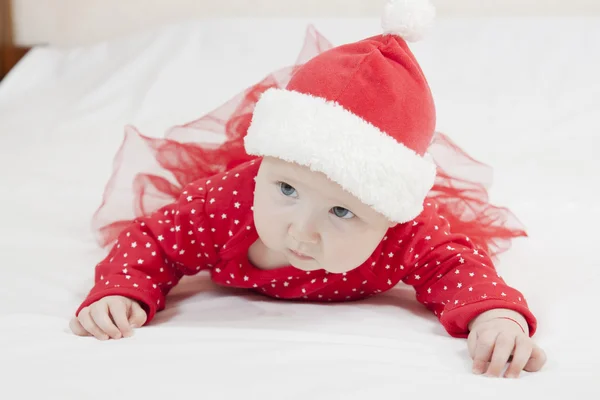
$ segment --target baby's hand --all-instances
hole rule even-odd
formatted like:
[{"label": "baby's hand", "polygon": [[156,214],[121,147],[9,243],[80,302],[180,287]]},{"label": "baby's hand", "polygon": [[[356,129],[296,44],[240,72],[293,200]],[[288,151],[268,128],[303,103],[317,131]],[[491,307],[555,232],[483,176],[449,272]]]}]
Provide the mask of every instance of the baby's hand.
[{"label": "baby's hand", "polygon": [[110,338],[117,339],[132,336],[134,327],[141,327],[145,322],[147,317],[146,313],[137,301],[121,296],[107,296],[82,309],[77,316],[70,321],[70,329],[77,335],[83,336],[92,335],[98,339],[102,340],[106,340]]},{"label": "baby's hand", "polygon": [[484,318],[473,323],[467,341],[470,355],[473,360],[473,373],[499,377],[509,361],[510,363],[503,377],[512,378],[517,378],[522,370],[533,372],[540,370],[546,362],[545,352],[535,344],[528,334],[524,332],[516,321],[516,317],[512,315],[508,318],[494,316],[490,318]]}]

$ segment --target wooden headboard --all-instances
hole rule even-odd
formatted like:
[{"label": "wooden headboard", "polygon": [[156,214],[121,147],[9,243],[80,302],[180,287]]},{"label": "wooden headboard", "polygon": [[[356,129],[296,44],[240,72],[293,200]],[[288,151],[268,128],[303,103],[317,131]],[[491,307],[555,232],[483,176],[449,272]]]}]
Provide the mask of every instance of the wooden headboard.
[{"label": "wooden headboard", "polygon": [[0,0],[0,81],[5,76],[30,49],[30,47],[17,46],[14,41],[14,30],[12,6],[11,0]]}]

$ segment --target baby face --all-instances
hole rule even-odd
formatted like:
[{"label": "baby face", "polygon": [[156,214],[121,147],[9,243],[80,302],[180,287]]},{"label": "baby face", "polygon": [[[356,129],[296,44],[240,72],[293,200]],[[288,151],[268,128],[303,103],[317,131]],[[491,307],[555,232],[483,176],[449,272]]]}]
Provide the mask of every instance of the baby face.
[{"label": "baby face", "polygon": [[364,263],[380,242],[389,228],[395,224],[382,215],[363,203],[320,172],[315,172],[306,167],[265,156],[258,172],[254,200],[254,220],[259,237],[268,249],[284,257],[290,264],[299,269],[307,271],[322,269],[334,273],[348,272]]}]

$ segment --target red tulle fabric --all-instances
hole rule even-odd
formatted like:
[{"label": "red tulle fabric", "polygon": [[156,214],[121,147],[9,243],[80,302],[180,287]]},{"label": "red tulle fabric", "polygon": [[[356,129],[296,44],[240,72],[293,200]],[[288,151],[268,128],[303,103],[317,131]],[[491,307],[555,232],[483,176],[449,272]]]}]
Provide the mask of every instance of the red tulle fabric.
[{"label": "red tulle fabric", "polygon": [[[285,88],[296,68],[313,57],[331,48],[332,44],[310,25],[306,34],[304,45],[295,64],[271,73],[261,81],[242,92],[218,108],[194,121],[171,128],[162,139],[147,137],[131,126],[126,127],[124,140],[114,160],[112,176],[106,186],[102,203],[94,215],[92,223],[100,245],[104,247],[114,242],[122,229],[138,217],[148,215],[157,209],[176,200],[183,187],[192,181],[224,171],[253,158],[244,151],[243,138],[249,126],[255,105],[261,94],[270,87]],[[512,239],[526,234],[520,223],[508,209],[495,206],[489,203],[487,190],[491,179],[491,168],[473,159],[442,133],[436,132],[429,149],[430,153],[438,167],[436,182],[427,199],[438,202],[440,212],[449,222],[453,232],[466,234],[474,244],[492,256],[509,249]]]}]

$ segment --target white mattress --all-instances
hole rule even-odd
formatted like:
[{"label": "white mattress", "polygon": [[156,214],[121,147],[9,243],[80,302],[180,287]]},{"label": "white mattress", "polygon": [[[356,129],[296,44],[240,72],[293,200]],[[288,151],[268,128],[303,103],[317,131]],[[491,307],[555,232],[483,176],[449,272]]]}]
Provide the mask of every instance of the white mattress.
[{"label": "white mattress", "polygon": [[517,240],[498,266],[504,279],[524,292],[539,321],[538,343],[548,352],[548,363],[540,373],[524,373],[519,380],[489,379],[472,375],[465,340],[450,338],[432,315],[414,301],[412,289],[401,285],[388,294],[359,303],[336,305],[289,304],[247,294],[226,292],[212,285],[204,275],[186,279],[170,295],[168,309],[128,340],[102,342],[70,334],[68,321],[92,284],[94,264],[105,254],[95,243],[88,223],[99,202],[126,124],[133,124],[146,134],[160,137],[168,127],[196,119],[271,72],[295,61],[309,22],[336,45],[379,32],[378,20],[211,20],[185,23],[118,40],[79,48],[36,48],[0,83],[0,255],[0,361],[5,371],[0,376],[0,398],[84,399],[177,397],[275,399],[450,398],[480,397],[485,399],[540,398],[551,394],[585,399],[598,398],[600,373],[597,308],[600,262],[596,254],[600,216],[598,201],[600,89],[600,19],[442,19],[426,41],[413,46],[433,88],[439,113],[438,129],[448,134],[475,157],[495,167],[492,201],[510,207],[527,227],[530,238]]}]

